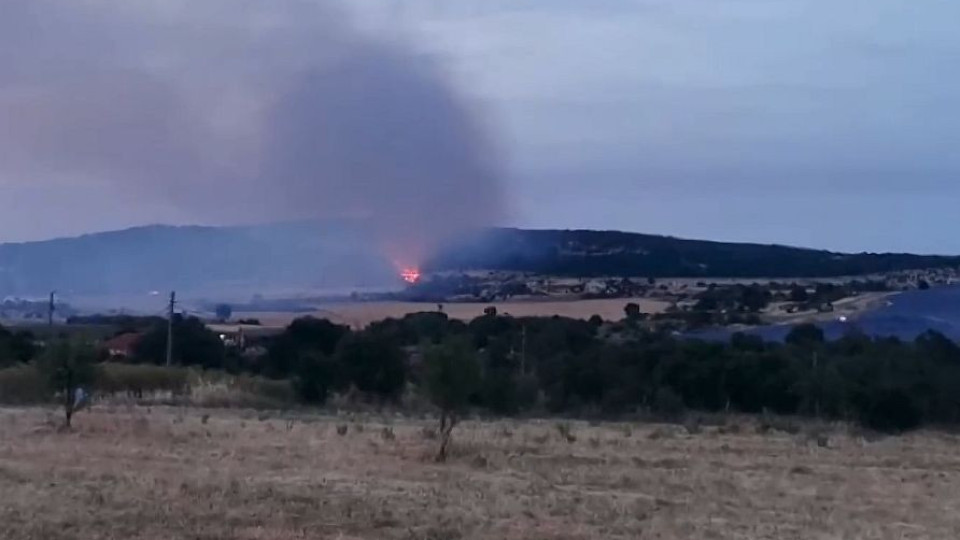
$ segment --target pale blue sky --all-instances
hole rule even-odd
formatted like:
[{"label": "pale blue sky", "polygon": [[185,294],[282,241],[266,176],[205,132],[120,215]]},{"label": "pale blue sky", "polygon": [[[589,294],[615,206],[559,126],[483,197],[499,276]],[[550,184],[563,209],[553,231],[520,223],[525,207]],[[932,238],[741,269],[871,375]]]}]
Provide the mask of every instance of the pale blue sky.
[{"label": "pale blue sky", "polygon": [[392,15],[418,31],[429,50],[445,57],[474,95],[485,101],[510,153],[518,223],[527,226],[613,228],[705,238],[787,243],[847,250],[906,250],[960,253],[960,31],[960,3],[947,1],[872,0],[833,2],[818,0],[661,0],[572,2],[554,1],[395,2]]},{"label": "pale blue sky", "polygon": [[[456,0],[351,0],[349,10],[363,32],[402,40],[440,63],[491,131],[503,162],[510,223],[518,226],[619,229],[710,239],[770,242],[848,250],[960,253],[960,107],[960,31],[960,3],[948,0],[846,0]],[[0,175],[0,240],[33,238],[147,222],[219,222],[174,202],[118,191],[102,179],[48,179],[41,183]]]}]

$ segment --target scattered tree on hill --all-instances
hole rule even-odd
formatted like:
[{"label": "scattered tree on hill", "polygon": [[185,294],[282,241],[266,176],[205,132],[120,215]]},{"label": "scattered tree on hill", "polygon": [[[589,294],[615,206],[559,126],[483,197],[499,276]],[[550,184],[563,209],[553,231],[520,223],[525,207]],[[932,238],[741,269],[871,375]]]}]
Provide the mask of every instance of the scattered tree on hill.
[{"label": "scattered tree on hill", "polygon": [[757,312],[762,310],[768,306],[772,298],[771,292],[766,288],[756,284],[741,288],[741,305],[744,310],[751,312]]},{"label": "scattered tree on hill", "polygon": [[480,365],[476,352],[467,341],[462,339],[449,341],[443,344],[431,346],[424,354],[424,383],[427,394],[431,401],[440,411],[439,428],[440,444],[436,460],[441,463],[447,458],[453,430],[470,401],[471,396],[478,391],[481,383],[481,372]]},{"label": "scattered tree on hill", "polygon": [[634,302],[628,302],[624,307],[624,312],[627,319],[632,321],[639,320],[641,317],[640,305]]},{"label": "scattered tree on hill", "polygon": [[48,345],[38,364],[38,368],[50,386],[55,395],[59,397],[64,408],[65,418],[65,427],[70,428],[74,413],[86,403],[85,392],[89,392],[89,386],[96,378],[95,364],[97,357],[95,348],[86,343],[70,341],[64,337]]},{"label": "scattered tree on hill", "polygon": [[809,295],[807,291],[806,287],[799,285],[794,284],[790,290],[789,296],[789,300],[793,302],[805,302],[809,300]]}]

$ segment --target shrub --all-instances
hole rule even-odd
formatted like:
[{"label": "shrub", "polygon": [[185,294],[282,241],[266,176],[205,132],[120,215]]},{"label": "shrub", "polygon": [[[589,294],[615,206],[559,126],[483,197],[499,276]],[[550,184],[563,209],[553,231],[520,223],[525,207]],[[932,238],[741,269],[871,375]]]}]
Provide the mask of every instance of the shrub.
[{"label": "shrub", "polygon": [[521,375],[517,381],[517,403],[520,410],[526,410],[535,407],[538,403],[540,395],[539,383],[535,377],[530,375]]},{"label": "shrub", "polygon": [[865,406],[861,413],[860,421],[864,426],[879,431],[889,433],[899,433],[919,427],[922,421],[922,413],[916,399],[903,389],[897,388],[880,390]]},{"label": "shrub", "polygon": [[668,420],[675,421],[682,417],[685,411],[685,406],[682,397],[670,388],[660,388],[656,393],[653,404],[653,411]]},{"label": "shrub", "polygon": [[190,402],[196,405],[211,407],[231,407],[261,409],[280,409],[290,407],[295,401],[295,392],[291,382],[284,380],[274,380],[251,376],[226,376],[216,373],[206,372],[197,375],[191,383],[190,392]]},{"label": "shrub", "polygon": [[264,374],[273,377],[284,377],[294,373],[301,366],[303,357],[310,355],[332,356],[341,341],[351,333],[349,327],[336,324],[324,319],[319,319],[311,317],[303,317],[293,321],[282,334],[273,339],[269,348],[269,361],[264,368]]},{"label": "shrub", "polygon": [[68,340],[64,338],[48,345],[36,366],[42,377],[48,384],[52,392],[60,397],[65,412],[65,426],[69,429],[74,413],[85,404],[81,391],[96,380],[96,372],[94,364],[97,356],[96,349],[88,343]]},{"label": "shrub", "polygon": [[22,364],[16,366],[0,370],[0,403],[17,405],[43,403],[48,401],[53,397],[46,382],[34,365]]},{"label": "shrub", "polygon": [[457,340],[431,347],[425,354],[425,380],[426,390],[433,404],[439,408],[441,413],[439,426],[440,446],[436,459],[440,462],[445,461],[453,430],[473,394],[479,390],[482,382],[480,362],[475,351],[466,340]]},{"label": "shrub", "polygon": [[0,325],[0,368],[14,365],[18,363],[27,362],[34,358],[38,351],[34,341],[34,337],[32,333],[27,331],[21,331],[13,332]]},{"label": "shrub", "polygon": [[291,382],[286,380],[274,380],[261,377],[247,376],[239,376],[234,379],[236,388],[245,394],[261,399],[260,403],[270,403],[275,406],[284,408],[289,406],[296,402],[296,394],[293,386]]},{"label": "shrub", "polygon": [[342,340],[337,352],[337,358],[349,382],[362,392],[377,396],[382,399],[395,399],[400,397],[407,380],[407,361],[405,351],[391,339],[367,333],[356,333],[348,336]]},{"label": "shrub", "polygon": [[299,399],[308,403],[325,404],[331,389],[339,388],[342,380],[340,365],[336,360],[319,352],[307,352],[299,360],[294,375],[293,384]]},{"label": "shrub", "polygon": [[190,388],[189,372],[186,368],[159,366],[146,364],[138,365],[115,363],[104,363],[99,366],[96,382],[97,390],[105,394],[127,393],[142,398],[144,394],[149,394],[157,392],[169,392],[174,395],[186,394]]},{"label": "shrub", "polygon": [[555,424],[555,428],[562,439],[571,444],[576,442],[576,436],[573,434],[571,426],[568,422],[560,422]]},{"label": "shrub", "polygon": [[482,401],[485,407],[497,414],[504,415],[516,414],[520,407],[516,376],[511,372],[501,369],[488,370],[483,379],[481,390]]}]

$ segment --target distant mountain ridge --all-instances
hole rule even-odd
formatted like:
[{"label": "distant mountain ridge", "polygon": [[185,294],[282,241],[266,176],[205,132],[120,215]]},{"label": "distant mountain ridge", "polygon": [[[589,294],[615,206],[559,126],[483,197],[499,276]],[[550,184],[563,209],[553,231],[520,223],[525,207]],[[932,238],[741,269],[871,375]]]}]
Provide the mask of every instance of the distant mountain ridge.
[{"label": "distant mountain ridge", "polygon": [[[229,290],[249,295],[265,290],[345,289],[397,285],[396,272],[358,225],[348,223],[311,221],[250,226],[222,227],[156,225],[38,242],[0,244],[0,296],[41,295],[55,289],[70,294],[96,295],[178,289],[199,294]],[[501,228],[483,231],[450,244],[424,265],[426,270],[502,270],[585,277],[604,275],[664,277],[820,277],[864,274],[919,268],[960,266],[960,257],[901,254],[847,254],[785,246],[704,241],[616,231],[566,230],[530,230]]]},{"label": "distant mountain ridge", "polygon": [[329,287],[363,287],[380,285],[394,279],[394,271],[371,246],[360,230],[337,223],[317,222],[299,222],[251,226],[224,227],[155,225],[37,242],[0,244],[0,296],[41,294],[54,289],[69,294],[99,295],[176,289],[196,293],[227,290],[257,292],[262,288],[284,287],[310,289]]}]

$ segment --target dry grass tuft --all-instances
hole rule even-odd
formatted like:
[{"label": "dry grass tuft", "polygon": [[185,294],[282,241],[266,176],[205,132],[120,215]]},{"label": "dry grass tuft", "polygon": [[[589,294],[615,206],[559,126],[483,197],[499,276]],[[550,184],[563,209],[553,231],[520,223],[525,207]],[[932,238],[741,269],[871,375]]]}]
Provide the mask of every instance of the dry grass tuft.
[{"label": "dry grass tuft", "polygon": [[555,426],[556,429],[561,438],[570,444],[573,444],[577,439],[575,435],[573,435],[571,427],[569,422],[558,422]]}]

